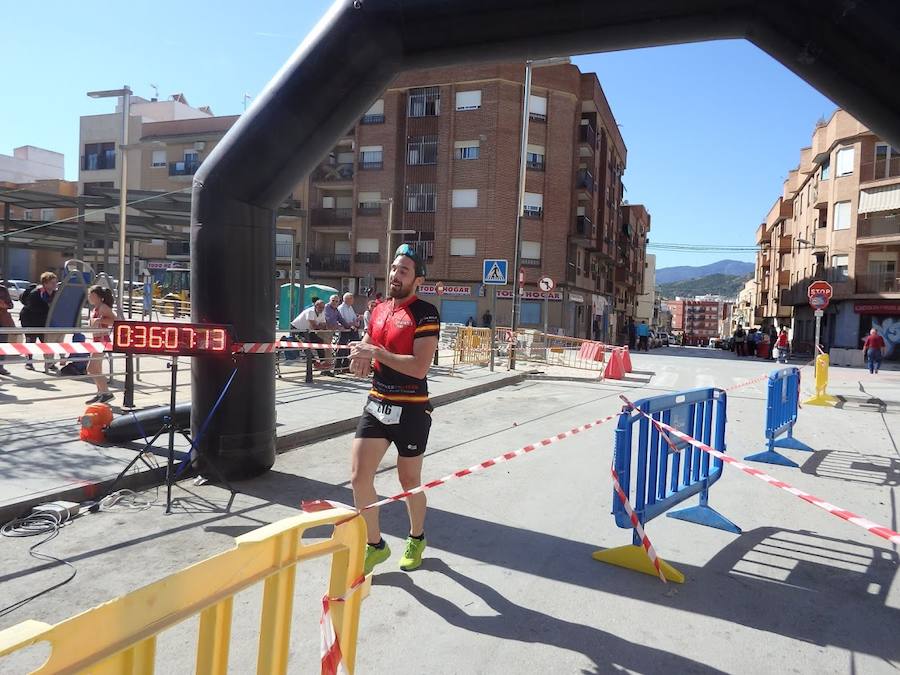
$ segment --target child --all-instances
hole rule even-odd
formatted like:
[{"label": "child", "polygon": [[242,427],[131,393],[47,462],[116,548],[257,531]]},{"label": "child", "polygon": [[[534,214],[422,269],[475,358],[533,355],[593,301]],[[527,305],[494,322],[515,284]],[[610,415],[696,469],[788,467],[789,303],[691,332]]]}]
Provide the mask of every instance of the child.
[{"label": "child", "polygon": [[[115,320],[115,315],[113,310],[114,298],[111,290],[95,284],[88,289],[88,299],[91,306],[90,323],[90,328],[111,328]],[[98,403],[106,403],[113,399],[114,395],[109,391],[106,379],[102,374],[103,355],[91,359],[88,365],[87,372],[92,375],[97,389],[97,395],[87,400],[87,404]],[[110,342],[110,337],[108,333],[94,333],[93,342]]]}]

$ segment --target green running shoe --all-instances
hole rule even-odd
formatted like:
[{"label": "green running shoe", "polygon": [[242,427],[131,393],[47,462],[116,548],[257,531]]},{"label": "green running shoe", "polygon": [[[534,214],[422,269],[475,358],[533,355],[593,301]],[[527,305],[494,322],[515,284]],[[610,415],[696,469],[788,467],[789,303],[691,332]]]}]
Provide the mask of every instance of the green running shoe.
[{"label": "green running shoe", "polygon": [[422,559],[422,555],[426,547],[426,541],[424,538],[420,540],[409,536],[406,540],[405,551],[403,556],[400,560],[400,569],[404,571],[411,571],[416,569],[421,565]]},{"label": "green running shoe", "polygon": [[382,549],[367,543],[364,565],[364,574],[367,575],[371,573],[375,566],[388,560],[391,554],[390,548],[385,541],[385,543]]}]

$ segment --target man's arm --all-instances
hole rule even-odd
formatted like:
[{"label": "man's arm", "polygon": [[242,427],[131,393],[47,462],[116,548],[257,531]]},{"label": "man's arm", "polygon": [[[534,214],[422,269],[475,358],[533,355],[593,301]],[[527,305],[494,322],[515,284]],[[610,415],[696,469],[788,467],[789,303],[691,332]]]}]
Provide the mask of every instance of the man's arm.
[{"label": "man's arm", "polygon": [[438,336],[418,337],[414,342],[412,355],[401,355],[390,352],[383,348],[376,345],[368,344],[368,334],[362,341],[351,343],[351,359],[362,360],[365,364],[373,359],[403,374],[420,379],[425,378],[431,365],[433,357],[438,345]]}]

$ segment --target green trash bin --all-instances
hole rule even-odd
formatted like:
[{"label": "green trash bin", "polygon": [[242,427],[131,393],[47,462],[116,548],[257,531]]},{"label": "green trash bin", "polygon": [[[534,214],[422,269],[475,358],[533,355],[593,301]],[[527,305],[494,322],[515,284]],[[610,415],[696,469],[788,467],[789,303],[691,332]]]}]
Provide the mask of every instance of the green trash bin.
[{"label": "green trash bin", "polygon": [[[305,286],[305,292],[301,302],[300,284],[283,284],[280,288],[279,295],[278,318],[278,330],[289,330],[291,320],[303,310],[312,304],[312,297],[316,296],[327,302],[330,295],[341,293],[336,289],[325,285],[313,284]],[[290,304],[290,293],[293,285],[293,308]]]}]

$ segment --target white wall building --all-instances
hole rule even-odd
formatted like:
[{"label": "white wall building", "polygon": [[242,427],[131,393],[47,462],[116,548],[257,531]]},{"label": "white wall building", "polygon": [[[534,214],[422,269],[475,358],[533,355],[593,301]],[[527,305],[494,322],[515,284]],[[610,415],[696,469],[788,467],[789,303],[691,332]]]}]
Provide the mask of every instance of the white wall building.
[{"label": "white wall building", "polygon": [[30,183],[38,180],[53,179],[64,180],[64,155],[59,153],[34,146],[26,145],[14,149],[12,156],[0,154],[0,181],[16,183]]},{"label": "white wall building", "polygon": [[637,296],[637,302],[635,314],[635,322],[639,324],[642,321],[646,321],[651,327],[655,327],[658,312],[657,305],[656,280],[655,268],[656,262],[655,255],[647,253],[643,281],[642,293]]}]

